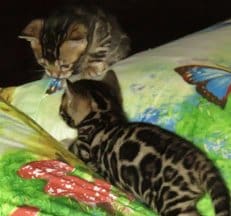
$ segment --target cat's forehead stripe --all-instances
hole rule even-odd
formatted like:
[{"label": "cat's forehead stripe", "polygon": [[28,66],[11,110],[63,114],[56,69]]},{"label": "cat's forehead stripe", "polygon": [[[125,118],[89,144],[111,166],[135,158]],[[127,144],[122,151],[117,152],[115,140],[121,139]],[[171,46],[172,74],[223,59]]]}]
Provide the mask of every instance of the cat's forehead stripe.
[{"label": "cat's forehead stripe", "polygon": [[55,16],[49,17],[46,21],[45,19],[44,28],[42,32],[40,40],[43,48],[42,52],[44,57],[50,61],[52,62],[59,57],[59,47],[65,39],[66,37],[66,33],[69,27],[73,21],[73,16],[69,15],[70,16],[65,16],[61,15],[63,16]]}]

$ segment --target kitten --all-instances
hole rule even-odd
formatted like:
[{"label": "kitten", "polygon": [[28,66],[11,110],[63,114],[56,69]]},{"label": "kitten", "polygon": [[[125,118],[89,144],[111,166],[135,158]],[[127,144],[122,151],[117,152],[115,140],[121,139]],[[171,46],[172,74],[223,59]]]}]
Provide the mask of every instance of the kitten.
[{"label": "kitten", "polygon": [[62,98],[62,102],[60,108],[60,114],[68,125],[78,130],[78,138],[72,144],[69,149],[87,164],[113,184],[132,193],[138,198],[162,216],[196,216],[200,215],[196,208],[196,204],[199,198],[206,192],[210,193],[215,210],[217,216],[230,216],[230,200],[229,193],[218,171],[206,156],[190,142],[157,126],[146,123],[128,123],[122,107],[122,100],[117,79],[114,73],[110,70],[102,81],[90,80],[81,80],[74,83],[68,82],[66,90]]},{"label": "kitten", "polygon": [[33,51],[38,63],[44,68],[47,75],[54,78],[63,79],[80,73],[82,77],[89,78],[101,74],[112,64],[126,57],[130,49],[130,41],[128,37],[121,29],[115,18],[107,14],[97,7],[82,5],[77,6],[61,8],[57,10],[46,19],[36,19],[31,21],[24,29],[19,37],[30,42]]}]

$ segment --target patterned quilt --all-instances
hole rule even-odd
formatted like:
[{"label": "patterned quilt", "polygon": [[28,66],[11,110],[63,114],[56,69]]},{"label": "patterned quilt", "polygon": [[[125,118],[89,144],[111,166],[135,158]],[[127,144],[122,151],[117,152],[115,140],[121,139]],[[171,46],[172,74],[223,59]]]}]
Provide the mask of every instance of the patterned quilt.
[{"label": "patterned quilt", "polygon": [[[0,181],[1,185],[0,194],[0,215],[61,215],[156,215],[130,196],[110,185],[90,170],[80,161],[65,149],[59,141],[76,136],[76,131],[67,127],[58,114],[62,90],[50,95],[45,93],[52,80],[44,79],[20,86],[1,89],[0,94],[0,159]],[[231,37],[231,19],[196,33],[185,37],[160,47],[136,54],[111,67],[117,74],[122,90],[125,111],[131,121],[141,121],[153,123],[173,132],[191,141],[209,156],[220,170],[231,192],[231,101],[229,96],[231,91]],[[214,215],[210,197],[207,195],[198,202],[198,208],[203,215]]]}]

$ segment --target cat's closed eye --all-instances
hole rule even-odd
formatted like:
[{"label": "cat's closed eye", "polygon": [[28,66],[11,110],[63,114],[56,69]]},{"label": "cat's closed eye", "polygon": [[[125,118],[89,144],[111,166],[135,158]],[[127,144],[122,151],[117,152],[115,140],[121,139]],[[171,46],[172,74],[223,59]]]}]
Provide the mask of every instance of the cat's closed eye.
[{"label": "cat's closed eye", "polygon": [[63,71],[68,71],[66,70],[72,69],[70,68],[74,65],[72,64],[62,64],[64,65],[60,65],[60,69]]},{"label": "cat's closed eye", "polygon": [[42,58],[41,58],[37,60],[40,65],[43,66],[47,66],[47,62]]},{"label": "cat's closed eye", "polygon": [[68,64],[63,65],[59,66],[63,69],[67,69],[71,66]]}]

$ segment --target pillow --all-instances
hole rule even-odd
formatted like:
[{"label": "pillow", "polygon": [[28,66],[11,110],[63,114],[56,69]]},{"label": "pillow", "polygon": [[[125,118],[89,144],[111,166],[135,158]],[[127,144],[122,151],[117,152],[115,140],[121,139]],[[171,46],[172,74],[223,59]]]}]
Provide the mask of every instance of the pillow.
[{"label": "pillow", "polygon": [[76,130],[69,128],[65,123],[60,117],[58,113],[59,113],[59,107],[63,91],[59,91],[53,94],[46,94],[46,91],[49,87],[51,81],[52,83],[52,79],[44,79],[29,83],[16,87],[11,87],[2,89],[0,95],[6,100],[29,116],[34,120],[45,130],[58,140],[60,141],[65,139],[67,137],[74,138],[77,134]]},{"label": "pillow", "polygon": [[[163,46],[136,54],[114,65],[112,68],[117,74],[121,86],[124,103],[124,108],[128,116],[131,121],[143,121],[153,123],[169,130],[191,141],[206,153],[220,169],[222,174],[231,189],[231,164],[230,160],[231,156],[231,102],[229,96],[230,90],[231,76],[229,66],[230,65],[231,29],[230,20],[210,28],[188,36]],[[68,128],[63,122],[58,114],[58,108],[60,103],[61,91],[51,95],[45,95],[45,92],[51,80],[47,79],[26,84],[18,87],[7,89],[2,89],[1,95],[9,101],[15,106],[30,116],[54,137],[59,140],[75,136],[76,132]],[[201,212],[211,216],[213,210],[208,199],[204,198],[199,205]]]}]

